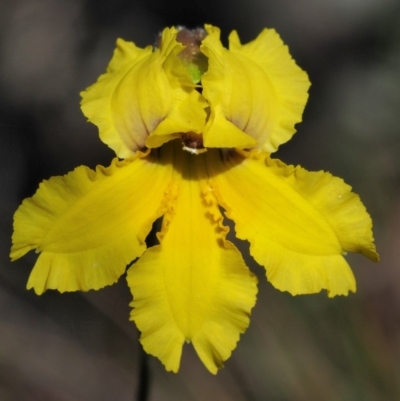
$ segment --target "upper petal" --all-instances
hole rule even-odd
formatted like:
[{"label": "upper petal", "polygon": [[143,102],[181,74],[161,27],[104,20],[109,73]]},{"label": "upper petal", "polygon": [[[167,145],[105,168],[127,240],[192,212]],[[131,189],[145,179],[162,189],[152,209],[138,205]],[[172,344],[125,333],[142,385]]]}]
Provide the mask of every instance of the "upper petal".
[{"label": "upper petal", "polygon": [[[173,28],[166,28],[163,33],[160,48],[153,51],[151,46],[141,49],[137,47],[132,43],[117,39],[117,46],[106,73],[100,76],[97,82],[81,93],[82,99],[81,108],[86,117],[98,127],[101,140],[113,149],[119,158],[126,158],[133,155],[135,151],[144,147],[156,147],[169,140],[176,137],[178,132],[194,131],[202,132],[205,121],[205,101],[197,91],[188,73],[176,56],[182,49],[182,45],[176,41],[177,30]],[[158,135],[154,141],[145,142],[150,135]]]},{"label": "upper petal", "polygon": [[169,370],[178,371],[183,344],[186,340],[192,342],[201,360],[212,373],[216,373],[235,347],[241,333],[248,327],[251,307],[255,304],[256,288],[256,279],[248,270],[239,252],[232,243],[224,240],[228,229],[222,225],[222,217],[207,182],[203,155],[195,156],[177,149],[175,162],[178,169],[174,179],[175,187],[168,211],[164,217],[162,230],[159,235],[160,245],[148,249],[138,261],[129,269],[127,279],[134,297],[132,317],[141,333],[141,342],[146,352],[158,357]]},{"label": "upper petal", "polygon": [[220,203],[226,210],[227,216],[234,220],[237,236],[250,242],[252,254],[256,261],[266,268],[268,278],[275,287],[293,294],[314,293],[327,288],[329,296],[344,294],[355,290],[355,282],[352,273],[342,255],[347,251],[362,252],[375,261],[377,256],[373,242],[371,220],[360,200],[342,180],[323,172],[309,173],[303,169],[285,165],[279,161],[270,159],[266,154],[241,154],[232,152],[225,160],[216,157],[209,162],[213,177],[212,182]]},{"label": "upper petal", "polygon": [[99,166],[95,171],[83,166],[62,177],[54,177],[42,183],[34,196],[24,201],[14,216],[14,229],[11,258],[15,260],[31,250],[41,253],[29,278],[28,288],[33,288],[39,295],[47,289],[57,289],[62,292],[67,291],[97,289],[113,283],[124,273],[127,264],[145,251],[145,239],[152,226],[153,221],[163,213],[162,199],[170,182],[172,166],[155,163],[150,156],[132,159],[121,162],[115,159],[110,167],[106,168]]},{"label": "upper petal", "polygon": [[209,59],[209,68],[202,78],[204,96],[210,104],[211,112],[204,134],[204,142],[206,147],[259,147],[271,152],[276,151],[279,145],[289,140],[295,131],[294,125],[301,121],[303,111],[308,97],[307,92],[310,85],[307,75],[297,66],[277,33],[272,29],[264,29],[255,40],[245,45],[241,45],[237,34],[234,30],[230,36],[230,50],[225,49],[220,42],[218,28],[206,26],[209,35],[203,40],[202,51]]}]

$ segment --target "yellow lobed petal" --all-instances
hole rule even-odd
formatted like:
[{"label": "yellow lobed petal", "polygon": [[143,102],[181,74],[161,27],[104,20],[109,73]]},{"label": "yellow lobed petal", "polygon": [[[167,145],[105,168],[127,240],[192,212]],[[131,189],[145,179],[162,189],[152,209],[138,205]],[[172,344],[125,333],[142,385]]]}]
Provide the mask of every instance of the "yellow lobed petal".
[{"label": "yellow lobed petal", "polygon": [[[177,30],[173,28],[166,28],[162,35],[160,48],[153,51],[151,45],[142,50],[132,43],[117,39],[117,46],[106,73],[100,76],[97,82],[81,93],[82,98],[81,107],[84,114],[88,120],[98,126],[101,140],[114,150],[119,158],[126,158],[132,156],[136,150],[147,147],[156,147],[169,140],[177,137],[179,132],[193,131],[199,133],[203,130],[206,115],[204,110],[206,103],[202,97],[197,91],[188,73],[176,56],[184,47],[176,41]],[[149,135],[157,135],[153,143],[150,138],[147,143]]]},{"label": "yellow lobed petal", "polygon": [[228,229],[222,225],[222,217],[207,181],[203,155],[195,156],[179,150],[175,152],[175,165],[178,170],[174,178],[175,184],[168,211],[164,217],[162,230],[159,236],[160,244],[147,250],[139,260],[129,269],[127,279],[134,297],[132,317],[141,333],[141,342],[146,352],[159,358],[168,370],[178,372],[184,341],[192,342],[198,355],[209,371],[215,374],[234,349],[241,333],[248,327],[250,311],[256,300],[256,278],[249,272],[239,252],[234,245],[225,239]]},{"label": "yellow lobed petal", "polygon": [[151,157],[139,154],[132,159],[121,162],[115,159],[109,168],[98,166],[95,172],[83,166],[62,177],[54,177],[42,183],[34,196],[24,201],[14,216],[14,230],[11,254],[12,260],[18,259],[32,249],[41,253],[29,278],[28,289],[33,288],[38,295],[49,289],[56,289],[61,292],[68,291],[96,289],[115,283],[124,272],[127,264],[145,251],[145,239],[151,228],[152,224],[163,212],[162,200],[169,184],[172,173],[172,166],[154,163]]},{"label": "yellow lobed petal", "polygon": [[276,151],[279,145],[289,140],[295,132],[294,125],[301,121],[303,111],[308,97],[307,92],[310,85],[307,74],[297,66],[277,33],[272,29],[264,29],[255,40],[245,45],[241,45],[236,31],[232,32],[229,38],[230,46],[228,50],[223,47],[219,39],[220,32],[218,28],[206,25],[206,29],[209,35],[203,40],[201,50],[209,59],[209,68],[202,78],[204,96],[210,104],[211,113],[204,134],[204,143],[206,147],[232,147],[243,148],[258,147],[270,152]]},{"label": "yellow lobed petal", "polygon": [[278,289],[289,292],[294,295],[318,292],[323,289],[327,290],[329,296],[342,295],[355,290],[354,276],[342,255],[347,251],[361,252],[373,260],[378,260],[373,241],[371,220],[360,200],[342,180],[324,172],[310,173],[299,167],[288,166],[277,160],[271,160],[267,154],[229,152],[223,161],[217,157],[209,160],[209,168],[212,175],[212,183],[219,202],[226,210],[226,215],[234,221],[238,238],[246,239],[250,242],[252,255],[258,263],[266,267],[268,280]]}]

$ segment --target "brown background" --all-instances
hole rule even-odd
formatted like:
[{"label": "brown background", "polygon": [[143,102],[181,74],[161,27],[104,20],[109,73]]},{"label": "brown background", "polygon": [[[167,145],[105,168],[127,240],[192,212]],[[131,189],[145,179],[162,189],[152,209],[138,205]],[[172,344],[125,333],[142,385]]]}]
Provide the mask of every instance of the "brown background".
[{"label": "brown background", "polygon": [[95,127],[88,124],[79,109],[79,91],[95,81],[110,59],[116,38],[122,37],[143,46],[152,43],[156,34],[165,26],[182,24],[193,27],[209,22],[222,27],[224,41],[231,29],[237,29],[243,42],[251,40],[265,27],[275,27],[288,45],[295,59],[309,74],[313,85],[304,119],[292,141],[281,148],[276,156],[288,163],[299,163],[310,170],[327,170],[344,178],[362,198],[374,219],[376,242],[382,258],[378,266],[357,255],[349,257],[358,281],[358,292],[346,298],[327,299],[325,294],[297,297],[276,291],[263,278],[263,270],[249,260],[249,264],[260,279],[258,304],[253,312],[251,324],[225,368],[215,377],[209,374],[198,360],[190,346],[185,346],[181,369],[178,374],[167,373],[156,359],[149,357],[151,386],[149,400],[290,401],[383,401],[400,399],[400,181],[400,3],[395,0],[278,0],[188,1],[142,0],[138,1],[2,0],[0,4],[0,357],[0,401],[83,401],[134,400],[138,384],[140,355],[137,330],[128,320],[130,295],[123,278],[117,285],[98,292],[63,294],[51,291],[40,297],[24,288],[35,259],[34,253],[11,265],[8,258],[13,213],[23,198],[32,195],[40,181],[53,175],[64,174],[78,165],[108,164],[114,155],[98,139]]}]

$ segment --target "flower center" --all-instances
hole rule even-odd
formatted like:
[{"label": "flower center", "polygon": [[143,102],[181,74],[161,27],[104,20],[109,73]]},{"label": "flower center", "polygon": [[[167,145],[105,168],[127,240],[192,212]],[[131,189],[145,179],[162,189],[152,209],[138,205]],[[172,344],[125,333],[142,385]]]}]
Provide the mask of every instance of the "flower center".
[{"label": "flower center", "polygon": [[201,134],[197,134],[193,132],[189,132],[185,133],[181,133],[181,139],[183,147],[182,149],[190,153],[197,155],[203,153],[204,153],[208,150],[203,145],[203,138]]}]

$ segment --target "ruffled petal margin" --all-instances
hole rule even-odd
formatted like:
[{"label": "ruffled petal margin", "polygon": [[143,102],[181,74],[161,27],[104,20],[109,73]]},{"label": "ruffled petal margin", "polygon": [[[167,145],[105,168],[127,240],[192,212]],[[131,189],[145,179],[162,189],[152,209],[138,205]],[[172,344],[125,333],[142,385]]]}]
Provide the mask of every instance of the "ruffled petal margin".
[{"label": "ruffled petal margin", "polygon": [[261,148],[269,152],[275,152],[279,145],[289,140],[295,132],[295,124],[301,121],[304,108],[308,98],[309,81],[306,73],[297,66],[277,33],[272,29],[264,29],[256,39],[248,44],[242,45],[236,32],[232,32],[229,38],[230,46],[228,50],[223,47],[220,41],[220,32],[218,28],[206,25],[208,35],[203,41],[201,50],[209,59],[209,68],[202,78],[203,94],[210,104],[211,113],[204,134],[204,143],[206,147],[214,147]]},{"label": "ruffled petal margin", "polygon": [[167,28],[163,31],[160,48],[153,50],[150,45],[144,49],[139,48],[133,43],[118,39],[116,49],[105,74],[101,75],[97,82],[81,93],[82,98],[81,107],[85,117],[99,128],[100,139],[116,152],[118,157],[125,158],[132,156],[136,151],[148,147],[159,147],[164,143],[179,136],[179,132],[191,131],[201,133],[205,123],[206,114],[204,108],[208,105],[197,91],[188,73],[177,56],[184,46],[176,41],[177,28]]},{"label": "ruffled petal margin", "polygon": [[14,233],[12,239],[11,260],[18,259],[31,250],[36,250],[40,255],[29,278],[27,287],[40,294],[49,289],[56,289],[61,292],[68,291],[98,289],[116,282],[125,271],[127,265],[145,251],[145,239],[151,229],[153,222],[164,213],[162,202],[172,176],[172,165],[155,163],[150,156],[139,154],[135,157],[122,162],[114,159],[110,167],[97,166],[96,172],[84,166],[79,167],[65,176],[55,177],[43,182],[34,196],[24,201],[14,216]]},{"label": "ruffled petal margin", "polygon": [[309,172],[299,167],[288,166],[278,160],[271,159],[267,154],[239,152],[232,151],[224,156],[209,152],[210,159],[208,163],[213,189],[221,206],[225,208],[227,217],[234,221],[238,238],[248,240],[251,246],[250,251],[255,260],[266,268],[268,280],[279,290],[288,291],[293,295],[313,293],[326,289],[330,297],[337,295],[345,295],[356,288],[354,276],[343,256],[346,251],[361,252],[375,262],[378,258],[373,241],[371,219],[360,200],[342,180],[324,172]]},{"label": "ruffled petal margin", "polygon": [[206,179],[204,164],[204,155],[194,156],[179,150],[175,166],[180,172],[175,175],[175,186],[168,210],[164,217],[162,230],[159,234],[160,244],[147,250],[143,255],[128,271],[127,280],[134,296],[132,317],[141,333],[140,340],[146,352],[159,358],[165,366],[167,370],[177,372],[179,368],[182,348],[185,341],[192,342],[198,355],[209,371],[215,374],[234,349],[241,333],[248,327],[250,312],[255,303],[257,290],[256,279],[247,268],[239,252],[234,245],[225,239],[228,229],[222,225],[222,217]]}]

